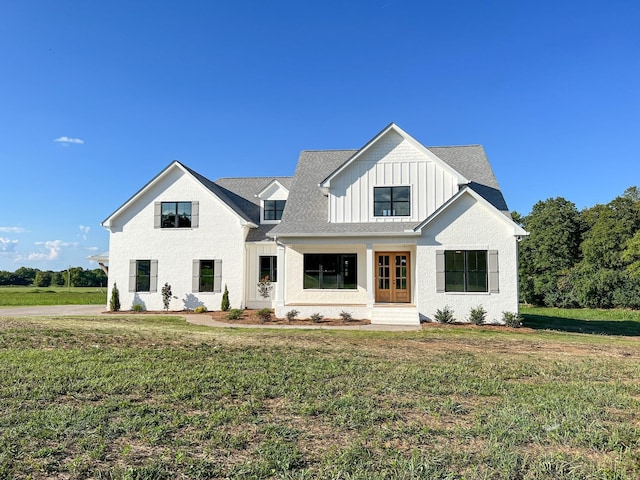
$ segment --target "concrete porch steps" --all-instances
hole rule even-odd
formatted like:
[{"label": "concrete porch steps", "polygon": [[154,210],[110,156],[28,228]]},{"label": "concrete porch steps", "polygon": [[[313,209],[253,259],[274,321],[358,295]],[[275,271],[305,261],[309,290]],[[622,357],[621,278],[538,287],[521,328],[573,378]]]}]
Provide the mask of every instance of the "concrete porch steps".
[{"label": "concrete porch steps", "polygon": [[419,313],[416,306],[411,304],[375,304],[372,309],[371,316],[371,325],[419,325],[420,323]]}]

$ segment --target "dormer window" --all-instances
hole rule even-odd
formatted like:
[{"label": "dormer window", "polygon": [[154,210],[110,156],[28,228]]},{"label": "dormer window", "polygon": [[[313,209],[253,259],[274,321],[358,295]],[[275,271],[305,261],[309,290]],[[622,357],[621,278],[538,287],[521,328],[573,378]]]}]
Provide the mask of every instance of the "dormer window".
[{"label": "dormer window", "polygon": [[282,214],[285,206],[286,200],[264,200],[264,220],[268,220],[277,221],[281,220]]},{"label": "dormer window", "polygon": [[395,186],[393,187],[374,187],[374,216],[378,217],[383,216],[410,216],[410,186]]}]

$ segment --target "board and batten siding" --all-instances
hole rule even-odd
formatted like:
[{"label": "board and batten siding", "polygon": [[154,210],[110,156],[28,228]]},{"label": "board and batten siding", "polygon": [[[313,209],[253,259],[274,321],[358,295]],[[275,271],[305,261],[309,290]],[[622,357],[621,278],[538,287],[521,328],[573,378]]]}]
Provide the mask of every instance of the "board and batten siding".
[{"label": "board and batten siding", "polygon": [[[449,172],[428,157],[395,132],[390,132],[375,145],[336,177],[332,180],[329,195],[329,222],[334,223],[348,223],[408,221],[416,222],[423,220],[436,210],[458,191],[457,179]],[[411,215],[407,217],[374,217],[373,211],[374,187],[383,186],[411,186]]]}]

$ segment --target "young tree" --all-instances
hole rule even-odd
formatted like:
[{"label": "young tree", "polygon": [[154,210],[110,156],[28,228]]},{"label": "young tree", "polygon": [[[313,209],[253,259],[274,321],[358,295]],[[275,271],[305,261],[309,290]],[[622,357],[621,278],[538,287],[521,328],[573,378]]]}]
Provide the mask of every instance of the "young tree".
[{"label": "young tree", "polygon": [[221,310],[224,311],[228,311],[230,308],[229,293],[227,287],[225,283],[225,288],[223,294],[221,304]]},{"label": "young tree", "polygon": [[121,306],[120,304],[119,293],[116,282],[114,285],[111,293],[110,306],[110,311],[116,311],[114,312],[120,311]]},{"label": "young tree", "polygon": [[170,304],[172,293],[171,286],[167,283],[165,283],[161,290],[163,304],[165,311],[168,311]]}]

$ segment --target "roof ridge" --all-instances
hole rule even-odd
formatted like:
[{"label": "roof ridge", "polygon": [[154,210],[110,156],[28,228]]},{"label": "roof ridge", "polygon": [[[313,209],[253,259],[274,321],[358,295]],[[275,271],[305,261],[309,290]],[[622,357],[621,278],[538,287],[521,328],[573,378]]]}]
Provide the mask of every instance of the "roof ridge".
[{"label": "roof ridge", "polygon": [[450,148],[471,147],[481,147],[484,145],[480,144],[462,144],[460,145],[435,145],[427,146],[425,147],[429,149],[432,148]]},{"label": "roof ridge", "polygon": [[247,177],[243,176],[231,177],[220,177],[214,181],[216,182],[220,180],[239,179],[243,180],[250,179],[268,179],[289,178],[293,178],[293,175],[279,175],[275,176],[251,176]]},{"label": "roof ridge", "polygon": [[356,149],[353,148],[349,149],[307,149],[301,150],[301,154],[303,152],[340,152],[353,151],[357,151],[360,149]]}]

